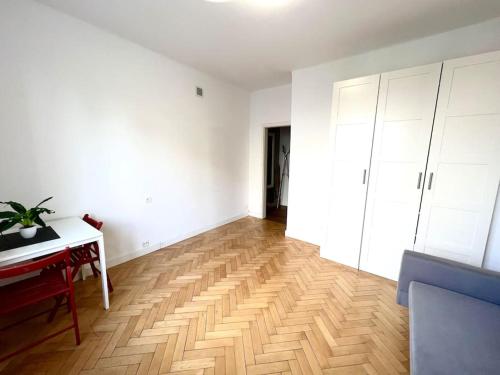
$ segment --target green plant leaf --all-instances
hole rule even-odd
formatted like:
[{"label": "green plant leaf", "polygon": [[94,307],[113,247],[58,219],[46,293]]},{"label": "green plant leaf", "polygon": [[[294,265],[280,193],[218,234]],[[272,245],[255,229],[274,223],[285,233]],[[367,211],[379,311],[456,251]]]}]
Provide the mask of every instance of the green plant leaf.
[{"label": "green plant leaf", "polygon": [[17,212],[23,214],[26,212],[26,208],[21,204],[17,202],[11,201],[7,201],[9,202],[2,202],[0,203],[6,204],[10,206]]},{"label": "green plant leaf", "polygon": [[50,197],[45,199],[35,206],[36,208],[38,207],[42,204],[53,198],[54,197]]},{"label": "green plant leaf", "polygon": [[12,218],[18,215],[18,213],[10,211],[3,211],[5,212],[0,212],[0,219]]},{"label": "green plant leaf", "polygon": [[33,219],[35,223],[43,227],[46,227],[47,226],[45,222],[38,216],[37,216]]},{"label": "green plant leaf", "polygon": [[21,219],[21,224],[25,227],[29,227],[34,225],[33,221],[35,221],[30,217],[23,217],[22,221]]},{"label": "green plant leaf", "polygon": [[12,220],[4,220],[0,222],[0,233],[1,233],[9,229],[15,225],[17,224],[17,222]]},{"label": "green plant leaf", "polygon": [[55,212],[55,211],[45,208],[39,207],[35,207],[30,210],[31,212],[38,215],[42,213],[51,214]]}]

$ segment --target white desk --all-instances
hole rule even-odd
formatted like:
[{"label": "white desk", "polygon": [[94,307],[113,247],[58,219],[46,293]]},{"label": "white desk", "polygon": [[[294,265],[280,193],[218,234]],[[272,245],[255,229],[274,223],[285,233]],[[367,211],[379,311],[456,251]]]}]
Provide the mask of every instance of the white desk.
[{"label": "white desk", "polygon": [[78,217],[72,217],[57,220],[47,221],[47,225],[53,228],[60,238],[31,245],[0,252],[0,267],[31,259],[40,256],[58,252],[68,247],[74,247],[93,242],[97,242],[99,246],[99,253],[102,284],[103,304],[105,309],[109,309],[109,294],[108,289],[104,241],[102,232],[94,228]]}]

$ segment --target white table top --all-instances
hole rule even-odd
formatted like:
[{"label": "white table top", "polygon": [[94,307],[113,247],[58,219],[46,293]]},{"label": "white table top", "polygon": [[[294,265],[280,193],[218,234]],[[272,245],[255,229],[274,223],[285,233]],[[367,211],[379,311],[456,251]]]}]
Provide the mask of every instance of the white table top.
[{"label": "white table top", "polygon": [[51,226],[60,238],[31,245],[17,248],[0,252],[0,265],[7,265],[36,257],[42,255],[53,253],[64,249],[67,247],[74,247],[91,242],[96,241],[104,235],[101,232],[77,217],[66,218],[48,221],[45,223],[49,226]]}]

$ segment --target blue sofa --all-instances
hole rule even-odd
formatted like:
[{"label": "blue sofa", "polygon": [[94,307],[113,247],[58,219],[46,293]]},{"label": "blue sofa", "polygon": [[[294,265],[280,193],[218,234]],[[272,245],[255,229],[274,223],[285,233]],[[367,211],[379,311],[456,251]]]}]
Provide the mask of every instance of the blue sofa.
[{"label": "blue sofa", "polygon": [[397,290],[397,302],[401,305],[409,307],[410,331],[410,367],[412,375],[454,374],[467,375],[500,374],[500,273],[493,272],[432,256],[411,251],[404,251]]}]

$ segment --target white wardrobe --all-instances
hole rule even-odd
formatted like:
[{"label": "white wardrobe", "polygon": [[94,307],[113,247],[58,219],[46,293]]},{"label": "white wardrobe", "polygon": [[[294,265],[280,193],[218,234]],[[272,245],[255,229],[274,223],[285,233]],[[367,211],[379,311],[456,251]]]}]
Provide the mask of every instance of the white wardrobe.
[{"label": "white wardrobe", "polygon": [[326,240],[321,249],[321,256],[377,275],[396,280],[398,276],[402,253],[406,249],[428,253],[481,267],[500,181],[500,51],[474,56],[334,83],[332,110],[332,175]]}]

